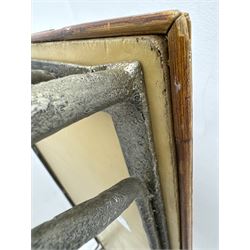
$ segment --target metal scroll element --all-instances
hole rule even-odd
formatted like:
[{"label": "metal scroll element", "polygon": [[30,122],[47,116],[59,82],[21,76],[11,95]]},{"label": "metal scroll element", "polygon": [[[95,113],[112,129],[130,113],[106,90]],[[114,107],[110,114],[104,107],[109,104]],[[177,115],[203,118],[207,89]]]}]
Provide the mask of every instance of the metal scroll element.
[{"label": "metal scroll element", "polygon": [[[139,178],[146,186],[152,197],[150,204],[153,214],[150,222],[143,220],[145,231],[149,232],[149,226],[153,226],[156,230],[158,238],[158,242],[151,239],[151,234],[147,234],[151,248],[165,249],[169,248],[166,220],[160,185],[159,178],[150,125],[149,114],[145,92],[143,74],[139,62],[129,62],[97,66],[83,66],[53,62],[39,61],[32,61],[32,70],[41,70],[44,76],[51,75],[54,79],[38,83],[32,85],[32,144],[79,120],[84,118],[94,113],[102,110],[111,114],[126,162],[130,176]],[[142,210],[141,217],[144,218]],[[45,79],[42,75],[41,79]]]},{"label": "metal scroll element", "polygon": [[151,223],[153,216],[153,212],[150,203],[150,195],[145,185],[137,178],[131,177],[121,181],[109,189],[103,192],[97,196],[76,206],[57,216],[51,220],[44,223],[38,226],[32,230],[32,249],[77,249],[101,232],[125,210],[135,199],[142,217],[142,221],[147,224],[145,228],[147,231],[147,235],[150,235],[151,248],[158,248],[160,247],[156,229],[154,223]]}]

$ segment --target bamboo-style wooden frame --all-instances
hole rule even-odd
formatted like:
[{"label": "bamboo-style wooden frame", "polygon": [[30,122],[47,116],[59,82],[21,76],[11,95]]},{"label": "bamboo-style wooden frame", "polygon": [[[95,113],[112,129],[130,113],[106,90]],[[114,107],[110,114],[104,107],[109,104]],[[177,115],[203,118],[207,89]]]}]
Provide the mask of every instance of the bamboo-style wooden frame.
[{"label": "bamboo-style wooden frame", "polygon": [[191,29],[190,20],[188,14],[177,11],[166,11],[157,13],[145,15],[123,18],[101,21],[71,26],[56,30],[52,30],[36,33],[32,35],[32,43],[60,41],[95,38],[113,37],[129,35],[144,35],[155,34],[167,36],[168,41],[167,48],[169,52],[168,65],[170,70],[170,74],[172,99],[172,108],[175,140],[177,157],[178,177],[179,186],[181,226],[181,241],[182,249],[192,249],[192,88],[191,65]]}]

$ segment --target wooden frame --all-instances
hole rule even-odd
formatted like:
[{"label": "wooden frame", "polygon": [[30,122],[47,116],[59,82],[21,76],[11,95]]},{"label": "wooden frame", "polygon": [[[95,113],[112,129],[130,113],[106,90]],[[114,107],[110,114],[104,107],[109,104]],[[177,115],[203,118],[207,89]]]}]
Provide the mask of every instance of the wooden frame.
[{"label": "wooden frame", "polygon": [[172,100],[172,104],[174,131],[177,158],[178,180],[179,186],[181,225],[181,244],[182,249],[192,249],[192,89],[191,66],[191,31],[190,20],[188,14],[177,11],[167,11],[146,15],[115,19],[71,26],[56,30],[52,30],[36,33],[32,35],[32,43],[38,43],[58,41],[77,40],[82,39],[111,37],[129,35],[145,35],[154,34],[166,36],[168,41],[167,45],[167,49],[169,53],[168,64],[170,72]]}]

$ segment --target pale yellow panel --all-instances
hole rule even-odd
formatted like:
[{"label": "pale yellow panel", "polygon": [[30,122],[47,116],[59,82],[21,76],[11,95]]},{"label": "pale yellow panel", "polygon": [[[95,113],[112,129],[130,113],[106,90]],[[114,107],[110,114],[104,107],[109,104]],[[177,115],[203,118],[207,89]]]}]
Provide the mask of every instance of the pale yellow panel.
[{"label": "pale yellow panel", "polygon": [[[174,146],[172,132],[169,84],[166,66],[166,54],[164,40],[156,36],[146,36],[140,37],[130,36],[132,37],[98,39],[94,39],[79,41],[74,41],[32,44],[32,58],[37,59],[52,60],[79,64],[84,65],[93,65],[124,61],[138,60],[142,65],[143,69],[151,119],[153,135],[166,211],[171,244],[172,248],[179,249],[179,224],[177,183],[174,152]],[[110,186],[127,175],[126,169],[123,157],[117,146],[118,141],[116,136],[112,137],[112,133],[113,125],[108,125],[108,116],[102,112],[77,123],[42,141],[37,145],[53,169],[57,174],[74,201],[79,202],[85,200],[89,194],[94,195]],[[129,222],[135,220],[140,224],[136,214],[138,212],[135,208],[131,218],[127,218]],[[90,186],[83,184],[82,176],[91,179],[92,182]],[[104,139],[109,140],[110,146],[104,149],[102,146]],[[95,132],[103,126],[105,136]],[[143,233],[137,233],[137,235],[131,236],[138,240],[142,237]],[[65,144],[70,143],[72,149],[65,151]],[[91,128],[87,134],[81,132],[87,128]],[[89,149],[95,154],[93,158],[90,153],[87,153]],[[114,236],[111,243],[113,242],[115,246],[117,241]],[[86,186],[86,190],[81,190],[82,185]],[[84,134],[85,141],[84,141],[80,134]],[[70,134],[75,134],[74,138]],[[83,164],[87,162],[89,166]],[[128,241],[129,248],[131,248]]]},{"label": "pale yellow panel", "polygon": [[71,197],[76,204],[91,198],[125,178],[129,176],[120,146],[110,114],[99,112],[74,124],[37,143],[38,148],[44,156],[63,185],[66,190],[70,192]]},{"label": "pale yellow panel", "polygon": [[138,221],[139,214],[135,202],[133,202],[129,208],[123,212],[122,217],[126,220],[127,224],[126,227],[122,226],[120,222],[116,220],[105,229],[98,237],[101,241],[105,248],[105,249],[128,250],[139,250],[149,249],[148,245],[145,240],[145,234],[142,234],[141,229],[142,231],[142,224],[138,225]]},{"label": "pale yellow panel", "polygon": [[[77,204],[94,197],[101,192],[109,188],[121,180],[125,178],[129,177],[128,173],[121,149],[112,120],[109,114],[103,112],[99,112],[76,123],[37,143],[38,147],[49,163],[58,178],[65,188],[70,194],[73,201]],[[127,230],[120,222],[116,221],[111,224],[105,231],[98,236],[101,240],[106,249],[110,249],[114,246],[127,246],[129,240],[129,248],[133,247],[147,249],[148,245],[147,240],[137,208],[134,204],[125,211],[122,216],[128,224],[131,231]],[[113,235],[108,235],[114,231],[120,232]]]}]

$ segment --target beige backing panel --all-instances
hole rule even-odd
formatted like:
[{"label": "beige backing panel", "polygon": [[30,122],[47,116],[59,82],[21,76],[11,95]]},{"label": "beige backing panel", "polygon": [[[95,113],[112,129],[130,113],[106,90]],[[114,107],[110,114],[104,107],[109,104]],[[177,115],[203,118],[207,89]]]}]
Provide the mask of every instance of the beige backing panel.
[{"label": "beige backing panel", "polygon": [[[38,148],[46,159],[63,186],[69,193],[75,205],[94,197],[101,192],[107,189],[118,182],[122,179],[129,177],[126,165],[111,117],[108,113],[98,112],[91,116],[73,124],[70,126],[37,143]],[[81,190],[82,187],[87,189]]]},{"label": "beige backing panel", "polygon": [[[32,44],[32,58],[36,59],[51,60],[84,65],[93,65],[135,60],[139,60],[143,68],[144,76],[149,107],[154,141],[166,211],[169,229],[171,246],[175,249],[179,249],[179,219],[178,196],[176,172],[174,145],[172,131],[172,123],[169,88],[169,81],[166,66],[167,62],[166,45],[165,41],[162,37],[154,36],[129,36],[131,37],[112,38],[46,43]],[[82,176],[87,176],[89,166],[81,167],[79,171],[73,172],[72,170],[74,163],[68,152],[63,151],[64,144],[72,139],[65,137],[67,133],[67,128],[40,142],[38,147],[60,180],[75,203],[85,200],[85,192],[88,194],[89,189],[84,191],[80,194]],[[93,150],[95,155],[91,160],[91,164],[100,164],[97,175],[97,180],[106,171],[112,181],[109,186],[118,181],[115,171],[124,171],[124,158],[118,163],[114,172],[112,167],[113,157],[103,159],[98,162],[97,159],[101,159],[101,155],[105,155],[106,149],[101,148]],[[99,135],[89,131],[89,138],[85,141],[81,141],[76,137],[79,142],[79,155],[73,157],[84,163],[89,161],[85,160],[91,155],[83,153],[90,147],[89,142],[93,146],[102,143]],[[107,120],[105,113],[95,114],[91,125],[85,125],[85,119],[79,123],[78,129],[72,129],[78,134],[89,127],[103,126]],[[109,149],[111,153],[116,151],[117,146],[114,142]],[[91,187],[94,191],[96,187],[95,179],[92,179],[93,183]],[[62,138],[58,139],[57,134],[63,133]],[[64,171],[63,168],[69,168],[70,163],[70,171]],[[75,144],[71,140],[72,147],[76,148]],[[59,148],[63,149],[59,152],[55,153]],[[104,177],[103,178],[98,182],[104,182]],[[103,190],[107,187],[103,184]],[[104,168],[104,172],[99,168]],[[99,119],[97,123],[95,119]],[[68,159],[68,162],[63,158]]]},{"label": "beige backing panel", "polygon": [[[94,197],[98,194],[107,189],[121,180],[129,176],[115,129],[110,115],[103,112],[99,112],[91,116],[73,124],[66,128],[41,141],[37,145],[38,147],[49,163],[57,177],[69,193],[75,204],[77,204]],[[131,231],[129,231],[116,220],[98,236],[105,248],[109,249],[120,246],[119,249],[136,248],[148,249],[148,245],[138,210],[134,203],[121,215],[126,221]],[[114,231],[117,232],[115,237],[111,235]]]}]

